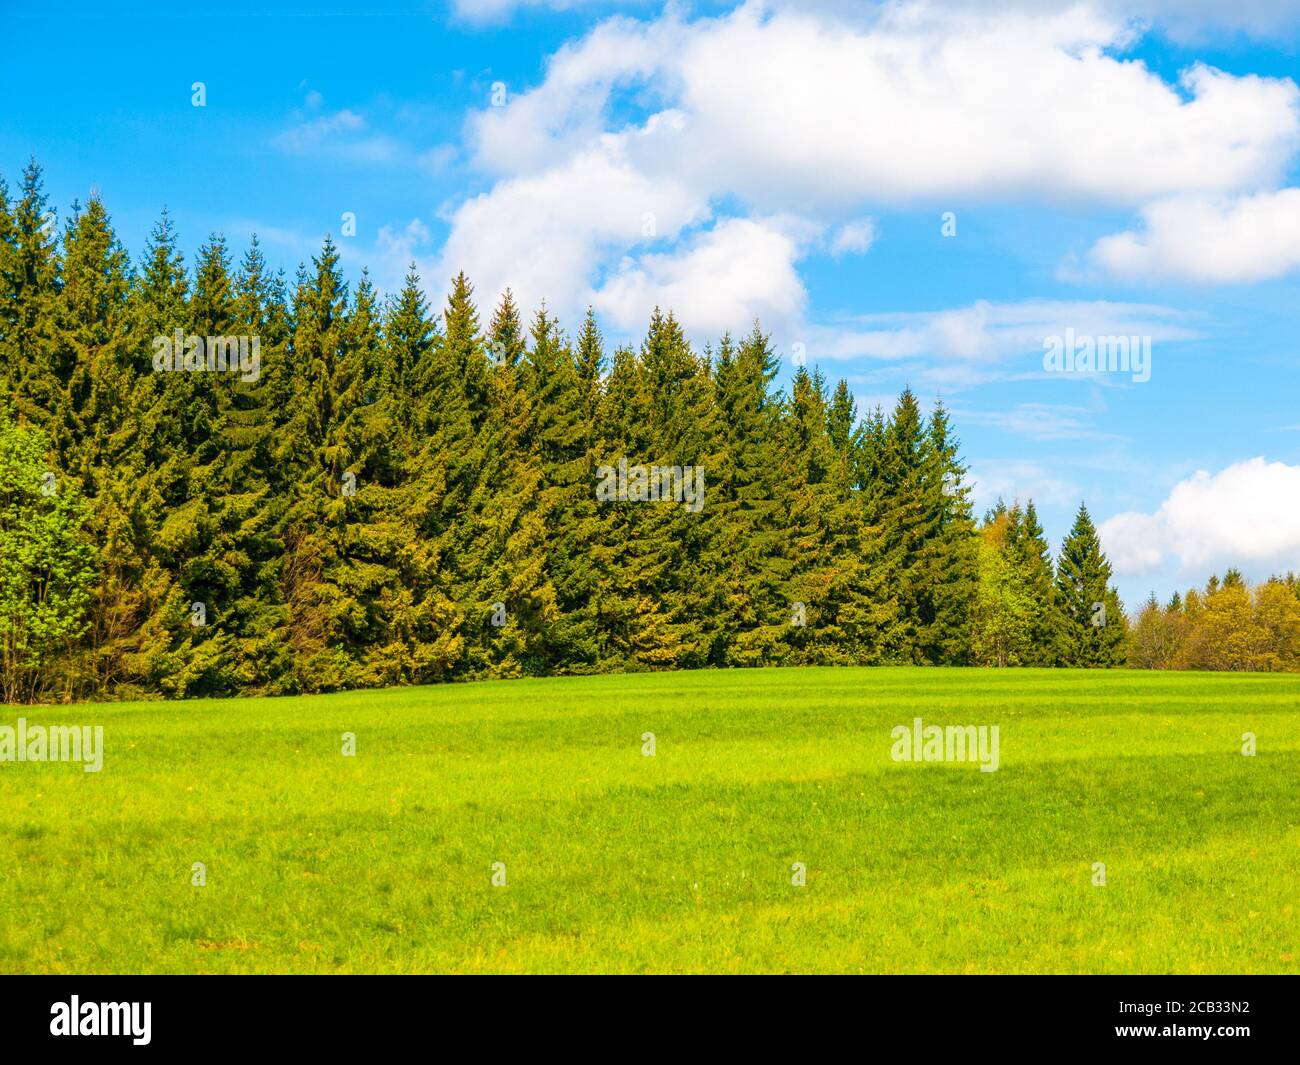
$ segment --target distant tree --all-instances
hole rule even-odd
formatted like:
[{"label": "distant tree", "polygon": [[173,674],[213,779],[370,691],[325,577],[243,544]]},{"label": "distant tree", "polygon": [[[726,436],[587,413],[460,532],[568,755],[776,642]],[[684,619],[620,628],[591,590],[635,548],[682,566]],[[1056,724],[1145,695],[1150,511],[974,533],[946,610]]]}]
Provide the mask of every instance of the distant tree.
[{"label": "distant tree", "polygon": [[1058,641],[1059,660],[1062,665],[1078,667],[1112,667],[1124,662],[1127,623],[1117,592],[1110,585],[1111,567],[1101,549],[1097,533],[1086,507],[1081,505],[1070,533],[1064,541],[1057,565],[1057,601],[1061,609],[1062,623]]},{"label": "distant tree", "polygon": [[1139,613],[1130,633],[1128,665],[1134,668],[1153,669],[1173,669],[1179,659],[1186,634],[1186,628],[1180,606],[1171,605],[1163,609],[1152,593]]}]

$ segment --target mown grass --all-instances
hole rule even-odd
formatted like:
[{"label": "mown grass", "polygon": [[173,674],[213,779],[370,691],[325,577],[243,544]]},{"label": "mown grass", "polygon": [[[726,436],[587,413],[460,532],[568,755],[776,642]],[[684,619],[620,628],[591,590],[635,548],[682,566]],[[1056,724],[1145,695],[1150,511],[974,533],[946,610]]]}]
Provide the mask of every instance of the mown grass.
[{"label": "mown grass", "polygon": [[[0,709],[0,721],[104,726],[105,768],[95,775],[74,764],[0,764],[0,972],[756,972],[1300,972],[1300,679],[1285,676],[911,669],[788,669],[514,681],[299,698]],[[998,724],[1002,768],[892,762],[890,729],[920,715],[927,724]],[[193,862],[206,863],[207,886],[191,885]],[[356,733],[356,757],[342,756],[342,733]],[[794,862],[806,863],[806,887],[791,884]],[[1257,735],[1258,754],[1242,756],[1245,731]],[[1093,886],[1093,862],[1106,863],[1106,886]],[[644,732],[656,734],[656,756],[642,755]],[[492,886],[495,862],[506,864],[506,886]]]}]

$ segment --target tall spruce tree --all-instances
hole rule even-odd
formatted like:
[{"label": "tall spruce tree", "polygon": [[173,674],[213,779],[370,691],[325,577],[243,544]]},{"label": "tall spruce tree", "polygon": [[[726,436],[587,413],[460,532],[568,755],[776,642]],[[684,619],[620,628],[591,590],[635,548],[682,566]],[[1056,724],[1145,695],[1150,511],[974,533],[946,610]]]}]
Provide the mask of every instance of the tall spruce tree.
[{"label": "tall spruce tree", "polygon": [[60,283],[54,212],[49,209],[41,168],[32,159],[23,172],[19,198],[12,212],[11,225],[13,237],[7,292],[8,329],[0,359],[8,371],[9,396],[19,423],[31,423],[47,430],[56,453],[65,453],[68,443],[55,416],[62,411],[64,387],[71,372],[70,351],[59,351],[57,318]]},{"label": "tall spruce tree", "polygon": [[749,335],[737,346],[728,335],[722,339],[714,364],[719,441],[717,469],[709,471],[710,500],[725,548],[722,559],[721,582],[724,597],[721,665],[762,665],[778,663],[788,650],[786,639],[793,624],[806,622],[806,615],[788,596],[792,569],[782,512],[779,439],[782,398],[772,387],[780,367],[769,338],[756,323]]},{"label": "tall spruce tree", "polygon": [[1073,526],[1062,546],[1057,565],[1056,589],[1062,620],[1058,643],[1058,659],[1062,665],[1077,667],[1111,667],[1124,662],[1127,622],[1117,593],[1110,584],[1111,567],[1102,551],[1095,527],[1085,505],[1081,504]]},{"label": "tall spruce tree", "polygon": [[975,600],[978,578],[977,544],[965,476],[966,471],[959,458],[959,444],[952,435],[946,410],[938,403],[929,418],[922,455],[922,509],[929,514],[925,524],[929,534],[920,549],[914,576],[913,601],[919,609],[919,644],[924,660],[937,665],[964,665],[970,662],[970,613]]}]

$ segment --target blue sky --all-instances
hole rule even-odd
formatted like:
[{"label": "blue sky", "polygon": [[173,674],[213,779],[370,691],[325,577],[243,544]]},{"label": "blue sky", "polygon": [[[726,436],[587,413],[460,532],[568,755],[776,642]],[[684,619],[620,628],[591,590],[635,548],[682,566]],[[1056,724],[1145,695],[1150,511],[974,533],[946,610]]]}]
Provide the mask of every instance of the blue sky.
[{"label": "blue sky", "polygon": [[[997,496],[1034,498],[1057,544],[1082,499],[1100,523],[1126,603],[1191,584],[1234,562],[1256,578],[1300,565],[1300,54],[1300,4],[1278,0],[1222,5],[1151,0],[1128,4],[832,2],[669,5],[551,0],[359,4],[146,5],[107,14],[100,5],[5,3],[5,37],[49,43],[12,52],[0,72],[0,170],[12,186],[34,153],[59,211],[97,187],[126,246],[137,256],[165,203],[190,254],[214,230],[240,248],[256,230],[270,259],[290,272],[332,231],[352,275],[367,265],[381,288],[393,287],[413,258],[437,301],[451,272],[465,267],[488,304],[507,283],[530,305],[544,298],[570,328],[591,302],[612,342],[634,337],[655,302],[674,307],[699,344],[760,319],[784,357],[802,351],[832,378],[847,377],[862,407],[889,402],[905,384],[953,409],[981,508]],[[1046,373],[1043,344],[1065,334],[1151,337],[1151,375]],[[356,213],[357,235],[339,238],[343,212]],[[193,83],[205,84],[206,106],[192,106]]]}]

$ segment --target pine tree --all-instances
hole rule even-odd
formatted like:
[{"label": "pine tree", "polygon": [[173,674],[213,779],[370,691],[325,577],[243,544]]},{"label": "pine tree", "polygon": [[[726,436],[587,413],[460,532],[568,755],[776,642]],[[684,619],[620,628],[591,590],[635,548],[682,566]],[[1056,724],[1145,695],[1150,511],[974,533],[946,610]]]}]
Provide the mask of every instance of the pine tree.
[{"label": "pine tree", "polygon": [[952,437],[946,411],[940,403],[933,411],[926,432],[923,454],[921,507],[927,515],[924,526],[929,534],[919,550],[919,559],[913,570],[913,601],[919,609],[919,645],[924,660],[934,664],[964,665],[970,662],[970,615],[977,593],[978,575],[977,542],[975,538],[968,488],[964,483],[965,467],[960,463],[958,442]]},{"label": "pine tree", "polygon": [[426,363],[434,346],[436,333],[414,263],[405,277],[402,289],[388,311],[384,325],[384,348],[385,364],[381,376],[381,388],[384,395],[392,400],[394,414],[404,430],[411,431],[417,411],[417,405],[409,401],[427,372]]},{"label": "pine tree", "polygon": [[[672,668],[683,654],[680,636],[660,592],[667,583],[666,570],[673,561],[666,536],[662,534],[662,509],[645,504],[621,501],[601,501],[598,508],[602,534],[588,552],[597,577],[596,614],[599,641],[606,650],[606,668],[617,671]],[[615,352],[600,409],[601,438],[597,446],[598,468],[616,469],[622,461],[632,466],[649,462],[652,445],[650,433],[652,403],[645,368],[631,348],[621,347]]]},{"label": "pine tree", "polygon": [[481,553],[485,539],[484,507],[491,502],[479,483],[485,462],[483,425],[488,411],[484,404],[480,420],[479,395],[487,386],[487,366],[472,287],[463,273],[455,277],[443,314],[443,328],[416,373],[416,437],[424,443],[415,460],[415,517],[417,535],[430,544],[440,575],[435,598],[451,610],[440,628],[458,648],[457,670],[482,670],[489,664],[485,651],[490,643],[498,599]]},{"label": "pine tree", "polygon": [[1085,505],[1081,504],[1071,531],[1064,542],[1058,559],[1056,589],[1063,620],[1059,640],[1058,658],[1062,665],[1077,667],[1109,667],[1121,664],[1125,657],[1126,619],[1116,591],[1110,586],[1111,568],[1101,549],[1095,527]]},{"label": "pine tree", "polygon": [[674,316],[655,310],[640,355],[649,401],[648,462],[650,466],[696,468],[700,497],[695,505],[684,501],[639,508],[646,512],[645,522],[661,545],[659,553],[664,560],[654,592],[677,646],[676,665],[680,668],[698,668],[716,658],[715,645],[720,636],[724,594],[719,577],[723,547],[715,514],[708,501],[708,475],[718,464],[712,372],[707,359],[696,356]]},{"label": "pine tree", "polygon": [[768,338],[755,323],[750,335],[736,348],[728,335],[722,341],[714,366],[720,445],[717,470],[710,473],[710,500],[725,546],[721,582],[724,593],[722,644],[724,651],[720,665],[775,665],[789,649],[786,642],[790,625],[806,624],[806,603],[802,608],[788,598],[792,567],[781,507],[779,432],[782,399],[771,390],[780,365]]},{"label": "pine tree", "polygon": [[[490,606],[489,625],[480,630],[480,639],[469,644],[471,670],[477,674],[505,676],[545,672],[557,612],[555,591],[547,567],[547,529],[549,497],[543,490],[544,476],[536,431],[531,384],[532,367],[525,362],[520,323],[512,298],[507,291],[493,320],[487,340],[493,359],[489,374],[490,414],[477,433],[481,466],[469,509],[474,522],[469,532],[474,569],[474,599]],[[535,332],[548,344],[552,327],[543,308]]]},{"label": "pine tree", "polygon": [[[63,284],[56,310],[56,346],[70,371],[61,407],[50,420],[64,446],[56,460],[65,466],[91,505],[88,528],[92,537],[106,548],[88,616],[88,662],[82,676],[80,695],[89,696],[103,690],[95,679],[120,647],[105,648],[142,622],[140,588],[144,580],[140,531],[145,524],[133,502],[141,498],[140,423],[134,416],[134,393],[140,378],[136,352],[142,342],[132,331],[130,263],[97,196],[69,220],[64,236]],[[106,621],[116,619],[112,636]]]},{"label": "pine tree", "polygon": [[[555,616],[546,629],[541,670],[547,672],[590,672],[596,668],[601,650],[595,615],[596,576],[585,556],[587,547],[601,530],[594,490],[596,482],[590,445],[592,426],[587,423],[588,397],[573,351],[543,307],[532,322],[528,385],[533,422],[532,436],[542,476],[541,498],[537,502],[538,513],[545,515],[546,533],[544,545],[546,581],[555,589]],[[600,337],[591,318],[583,342],[588,346],[583,356],[589,360],[599,389]]]},{"label": "pine tree", "polygon": [[63,407],[63,392],[71,372],[71,352],[60,352],[58,344],[57,302],[60,294],[59,260],[54,235],[54,213],[48,209],[41,168],[32,160],[24,170],[20,197],[13,210],[11,224],[13,238],[7,299],[8,327],[0,357],[8,371],[11,402],[20,424],[27,422],[46,429],[57,454],[65,454],[69,443],[54,418]]},{"label": "pine tree", "polygon": [[284,595],[290,614],[290,641],[295,653],[295,683],[308,690],[328,690],[349,686],[355,672],[357,617],[347,587],[339,585],[346,507],[340,502],[351,457],[338,435],[347,412],[338,389],[349,386],[353,368],[345,367],[348,290],[339,270],[337,249],[328,236],[309,276],[301,271],[293,303],[290,357],[295,373],[274,460],[283,467],[290,493],[278,532],[285,546],[282,575]]},{"label": "pine tree", "polygon": [[97,535],[103,544],[104,570],[96,592],[91,635],[95,694],[184,693],[170,682],[177,669],[176,649],[190,617],[191,603],[178,581],[178,544],[171,518],[185,502],[190,460],[183,447],[181,414],[167,386],[177,374],[155,372],[153,362],[159,337],[172,342],[177,330],[187,333],[188,278],[170,219],[165,209],[146,246],[143,268],[136,277],[129,299],[129,342],[125,354],[132,372],[124,427],[130,436],[122,441],[115,464],[101,475],[96,504]]},{"label": "pine tree", "polygon": [[241,689],[263,693],[279,693],[291,684],[292,664],[288,641],[288,611],[281,594],[280,544],[275,535],[283,518],[287,486],[275,461],[278,414],[291,391],[288,361],[289,325],[281,281],[270,274],[255,234],[235,276],[229,328],[238,336],[249,338],[250,353],[257,351],[256,374],[241,373],[239,382],[230,382],[218,432],[225,452],[217,475],[225,507],[226,555],[239,576],[232,586],[230,612],[237,638]]},{"label": "pine tree", "polygon": [[0,174],[0,419],[13,419],[16,405],[15,346],[17,316],[16,309],[19,282],[18,269],[18,247],[17,230],[7,182]]},{"label": "pine tree", "polygon": [[888,565],[898,600],[898,622],[893,657],[904,663],[919,664],[927,661],[927,632],[931,619],[927,542],[935,535],[942,510],[934,504],[933,463],[927,468],[927,444],[919,406],[911,389],[905,389],[881,432],[874,456],[875,478],[872,487],[874,521],[879,525],[890,550]]},{"label": "pine tree", "polygon": [[893,644],[897,604],[886,584],[886,570],[874,564],[881,558],[877,527],[869,523],[852,490],[852,457],[835,446],[830,429],[825,383],[819,372],[811,375],[801,368],[795,377],[779,444],[782,489],[780,504],[787,533],[791,565],[786,595],[803,623],[789,625],[786,637],[790,664],[846,664],[879,662]]},{"label": "pine tree", "polygon": [[430,385],[433,379],[433,360],[443,358],[441,339],[413,263],[386,317],[375,416],[387,430],[390,461],[374,486],[366,486],[362,492],[382,497],[375,501],[376,520],[382,522],[391,583],[380,603],[388,622],[387,644],[381,652],[399,679],[422,684],[450,677],[464,654],[460,612],[453,598],[453,582],[444,571],[442,550],[448,530],[439,528],[429,482],[431,454],[417,446],[429,424]]}]

